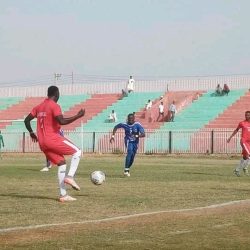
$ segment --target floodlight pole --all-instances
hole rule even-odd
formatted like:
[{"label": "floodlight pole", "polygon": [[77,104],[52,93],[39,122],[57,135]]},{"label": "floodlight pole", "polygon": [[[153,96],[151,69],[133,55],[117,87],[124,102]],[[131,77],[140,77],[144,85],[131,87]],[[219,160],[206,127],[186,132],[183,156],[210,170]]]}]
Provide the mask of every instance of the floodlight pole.
[{"label": "floodlight pole", "polygon": [[59,79],[62,75],[61,73],[54,73],[54,83],[56,84]]}]

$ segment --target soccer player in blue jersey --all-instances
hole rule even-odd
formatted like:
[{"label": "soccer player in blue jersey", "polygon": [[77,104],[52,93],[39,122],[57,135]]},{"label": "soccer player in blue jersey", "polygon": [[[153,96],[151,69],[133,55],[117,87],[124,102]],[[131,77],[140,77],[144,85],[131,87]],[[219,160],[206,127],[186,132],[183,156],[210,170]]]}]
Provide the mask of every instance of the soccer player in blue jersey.
[{"label": "soccer player in blue jersey", "polygon": [[127,151],[127,153],[125,161],[124,176],[130,176],[130,167],[132,166],[138,147],[139,142],[139,138],[145,137],[145,134],[144,129],[140,123],[139,122],[135,122],[135,118],[134,114],[129,114],[127,118],[127,122],[125,123],[120,123],[115,126],[113,130],[112,136],[110,140],[111,144],[114,140],[117,129],[122,128],[124,129],[125,135],[124,140]]}]

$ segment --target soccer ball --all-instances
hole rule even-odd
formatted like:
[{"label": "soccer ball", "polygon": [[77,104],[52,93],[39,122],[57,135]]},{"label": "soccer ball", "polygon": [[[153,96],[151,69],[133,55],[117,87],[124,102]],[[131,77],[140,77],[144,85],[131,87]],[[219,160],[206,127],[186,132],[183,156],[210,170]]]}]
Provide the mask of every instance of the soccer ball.
[{"label": "soccer ball", "polygon": [[101,185],[105,180],[105,173],[101,171],[95,171],[91,173],[90,178],[91,182],[96,185]]}]

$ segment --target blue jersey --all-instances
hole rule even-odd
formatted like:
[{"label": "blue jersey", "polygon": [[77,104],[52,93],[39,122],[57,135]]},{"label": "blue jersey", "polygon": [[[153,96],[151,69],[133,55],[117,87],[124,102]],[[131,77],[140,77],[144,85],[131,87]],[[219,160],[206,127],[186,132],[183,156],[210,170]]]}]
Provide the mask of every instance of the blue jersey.
[{"label": "blue jersey", "polygon": [[120,129],[118,128],[123,128],[125,131],[125,136],[124,138],[126,142],[134,142],[138,143],[139,142],[139,138],[135,136],[137,135],[146,133],[144,131],[144,129],[140,123],[138,122],[133,123],[135,124],[130,125],[126,123],[120,123],[115,126],[115,128]]}]

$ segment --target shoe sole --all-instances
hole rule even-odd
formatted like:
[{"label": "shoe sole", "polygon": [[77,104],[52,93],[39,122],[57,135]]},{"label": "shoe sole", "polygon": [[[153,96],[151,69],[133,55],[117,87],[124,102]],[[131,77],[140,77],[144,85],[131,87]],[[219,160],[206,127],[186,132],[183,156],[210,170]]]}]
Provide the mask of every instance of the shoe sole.
[{"label": "shoe sole", "polygon": [[70,185],[74,190],[79,191],[80,191],[80,187],[78,186],[76,186],[69,181],[70,180],[65,179],[64,182],[66,184]]},{"label": "shoe sole", "polygon": [[63,202],[61,203],[66,202],[76,201],[76,199],[72,200],[63,200],[59,199],[59,202]]}]

